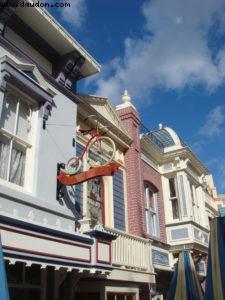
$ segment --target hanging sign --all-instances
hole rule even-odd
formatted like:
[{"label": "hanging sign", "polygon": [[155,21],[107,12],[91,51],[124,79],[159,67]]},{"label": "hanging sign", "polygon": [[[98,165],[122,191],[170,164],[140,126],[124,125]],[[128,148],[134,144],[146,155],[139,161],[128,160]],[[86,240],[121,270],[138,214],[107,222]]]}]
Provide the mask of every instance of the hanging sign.
[{"label": "hanging sign", "polygon": [[118,171],[121,165],[117,162],[112,162],[107,165],[103,166],[96,167],[92,168],[87,171],[82,172],[78,174],[73,175],[69,175],[64,172],[62,169],[57,177],[57,179],[61,184],[69,186],[75,185],[89,180],[96,177],[101,176],[112,176],[114,172]]}]

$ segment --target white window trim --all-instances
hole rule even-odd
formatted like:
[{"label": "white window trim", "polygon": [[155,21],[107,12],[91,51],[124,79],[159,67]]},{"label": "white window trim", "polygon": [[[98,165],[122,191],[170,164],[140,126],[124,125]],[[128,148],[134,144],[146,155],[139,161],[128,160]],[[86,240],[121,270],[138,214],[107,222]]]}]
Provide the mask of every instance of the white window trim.
[{"label": "white window trim", "polygon": [[[169,200],[171,201],[171,205],[172,219],[173,221],[177,221],[181,220],[181,211],[179,197],[178,189],[177,180],[176,176],[172,177],[170,177],[168,178],[169,194]],[[172,202],[173,200],[177,200],[178,208],[179,218],[175,218],[173,217],[173,213]],[[170,192],[170,185],[169,181],[170,179],[174,179],[174,183],[175,191],[176,194],[175,197],[171,197]]]},{"label": "white window trim", "polygon": [[[26,148],[25,168],[24,185],[22,186],[18,185],[2,178],[0,178],[0,184],[13,189],[23,192],[34,193],[33,189],[34,181],[33,183],[34,161],[34,155],[36,146],[35,139],[37,128],[37,121],[39,108],[37,103],[28,95],[22,92],[16,87],[15,87],[10,84],[8,84],[7,90],[4,94],[3,98],[7,97],[7,93],[11,93],[15,95],[20,99],[32,105],[32,116],[30,121],[32,125],[31,128],[30,139],[29,143],[14,134],[3,128],[0,128],[0,132],[2,135],[14,140],[23,147]],[[16,124],[18,116],[16,113],[16,117],[15,124]]]},{"label": "white window trim", "polygon": [[155,206],[155,201],[158,201],[154,198],[157,197],[158,193],[155,193],[147,186],[145,189],[146,208],[146,217],[147,229],[147,233],[152,236],[159,237],[160,237],[160,229],[158,233],[157,230],[157,217],[158,211],[155,210],[150,207],[150,202],[149,193],[152,193],[153,195],[154,204]]}]

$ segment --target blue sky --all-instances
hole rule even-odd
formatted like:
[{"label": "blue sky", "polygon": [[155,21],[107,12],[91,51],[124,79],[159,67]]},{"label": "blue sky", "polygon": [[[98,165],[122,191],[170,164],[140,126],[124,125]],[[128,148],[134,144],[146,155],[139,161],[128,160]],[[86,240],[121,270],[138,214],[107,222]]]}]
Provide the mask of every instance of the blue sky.
[{"label": "blue sky", "polygon": [[221,0],[155,0],[151,1],[137,0],[71,0],[71,7],[66,9],[55,9],[51,12],[58,20],[102,66],[102,73],[79,83],[78,88],[79,92],[96,94],[109,97],[114,104],[120,103],[120,97],[125,87],[132,97],[134,103],[141,114],[143,123],[150,129],[157,129],[159,123],[173,128],[192,148],[199,157],[208,167],[212,173],[219,192],[225,192],[225,64],[225,2]]}]

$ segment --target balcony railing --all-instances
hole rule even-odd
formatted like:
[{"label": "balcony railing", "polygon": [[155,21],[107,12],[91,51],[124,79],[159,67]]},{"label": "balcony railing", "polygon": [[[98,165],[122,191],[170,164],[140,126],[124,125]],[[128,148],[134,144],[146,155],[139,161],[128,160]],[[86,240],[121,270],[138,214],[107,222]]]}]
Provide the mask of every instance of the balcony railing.
[{"label": "balcony railing", "polygon": [[107,232],[112,234],[117,235],[117,240],[113,241],[112,248],[112,265],[122,268],[137,270],[145,272],[149,272],[153,270],[151,263],[150,265],[151,260],[150,256],[151,252],[150,250],[151,245],[149,240],[132,235],[123,232],[115,229],[106,228]]}]

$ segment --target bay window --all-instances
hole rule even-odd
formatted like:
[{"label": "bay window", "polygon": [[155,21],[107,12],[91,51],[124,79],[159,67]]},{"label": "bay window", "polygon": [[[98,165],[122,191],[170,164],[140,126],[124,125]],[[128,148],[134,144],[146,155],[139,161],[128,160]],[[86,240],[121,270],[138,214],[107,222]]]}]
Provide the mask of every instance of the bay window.
[{"label": "bay window", "polygon": [[18,94],[13,90],[8,90],[5,95],[3,101],[2,111],[0,121],[0,178],[20,186],[24,186],[25,182],[25,170],[27,158],[27,154],[28,150],[32,147],[31,141],[31,137],[33,106],[25,97]]},{"label": "bay window", "polygon": [[180,212],[178,200],[177,184],[176,183],[175,178],[169,178],[169,186],[170,198],[172,209],[172,213],[173,219],[179,219],[180,217]]}]

